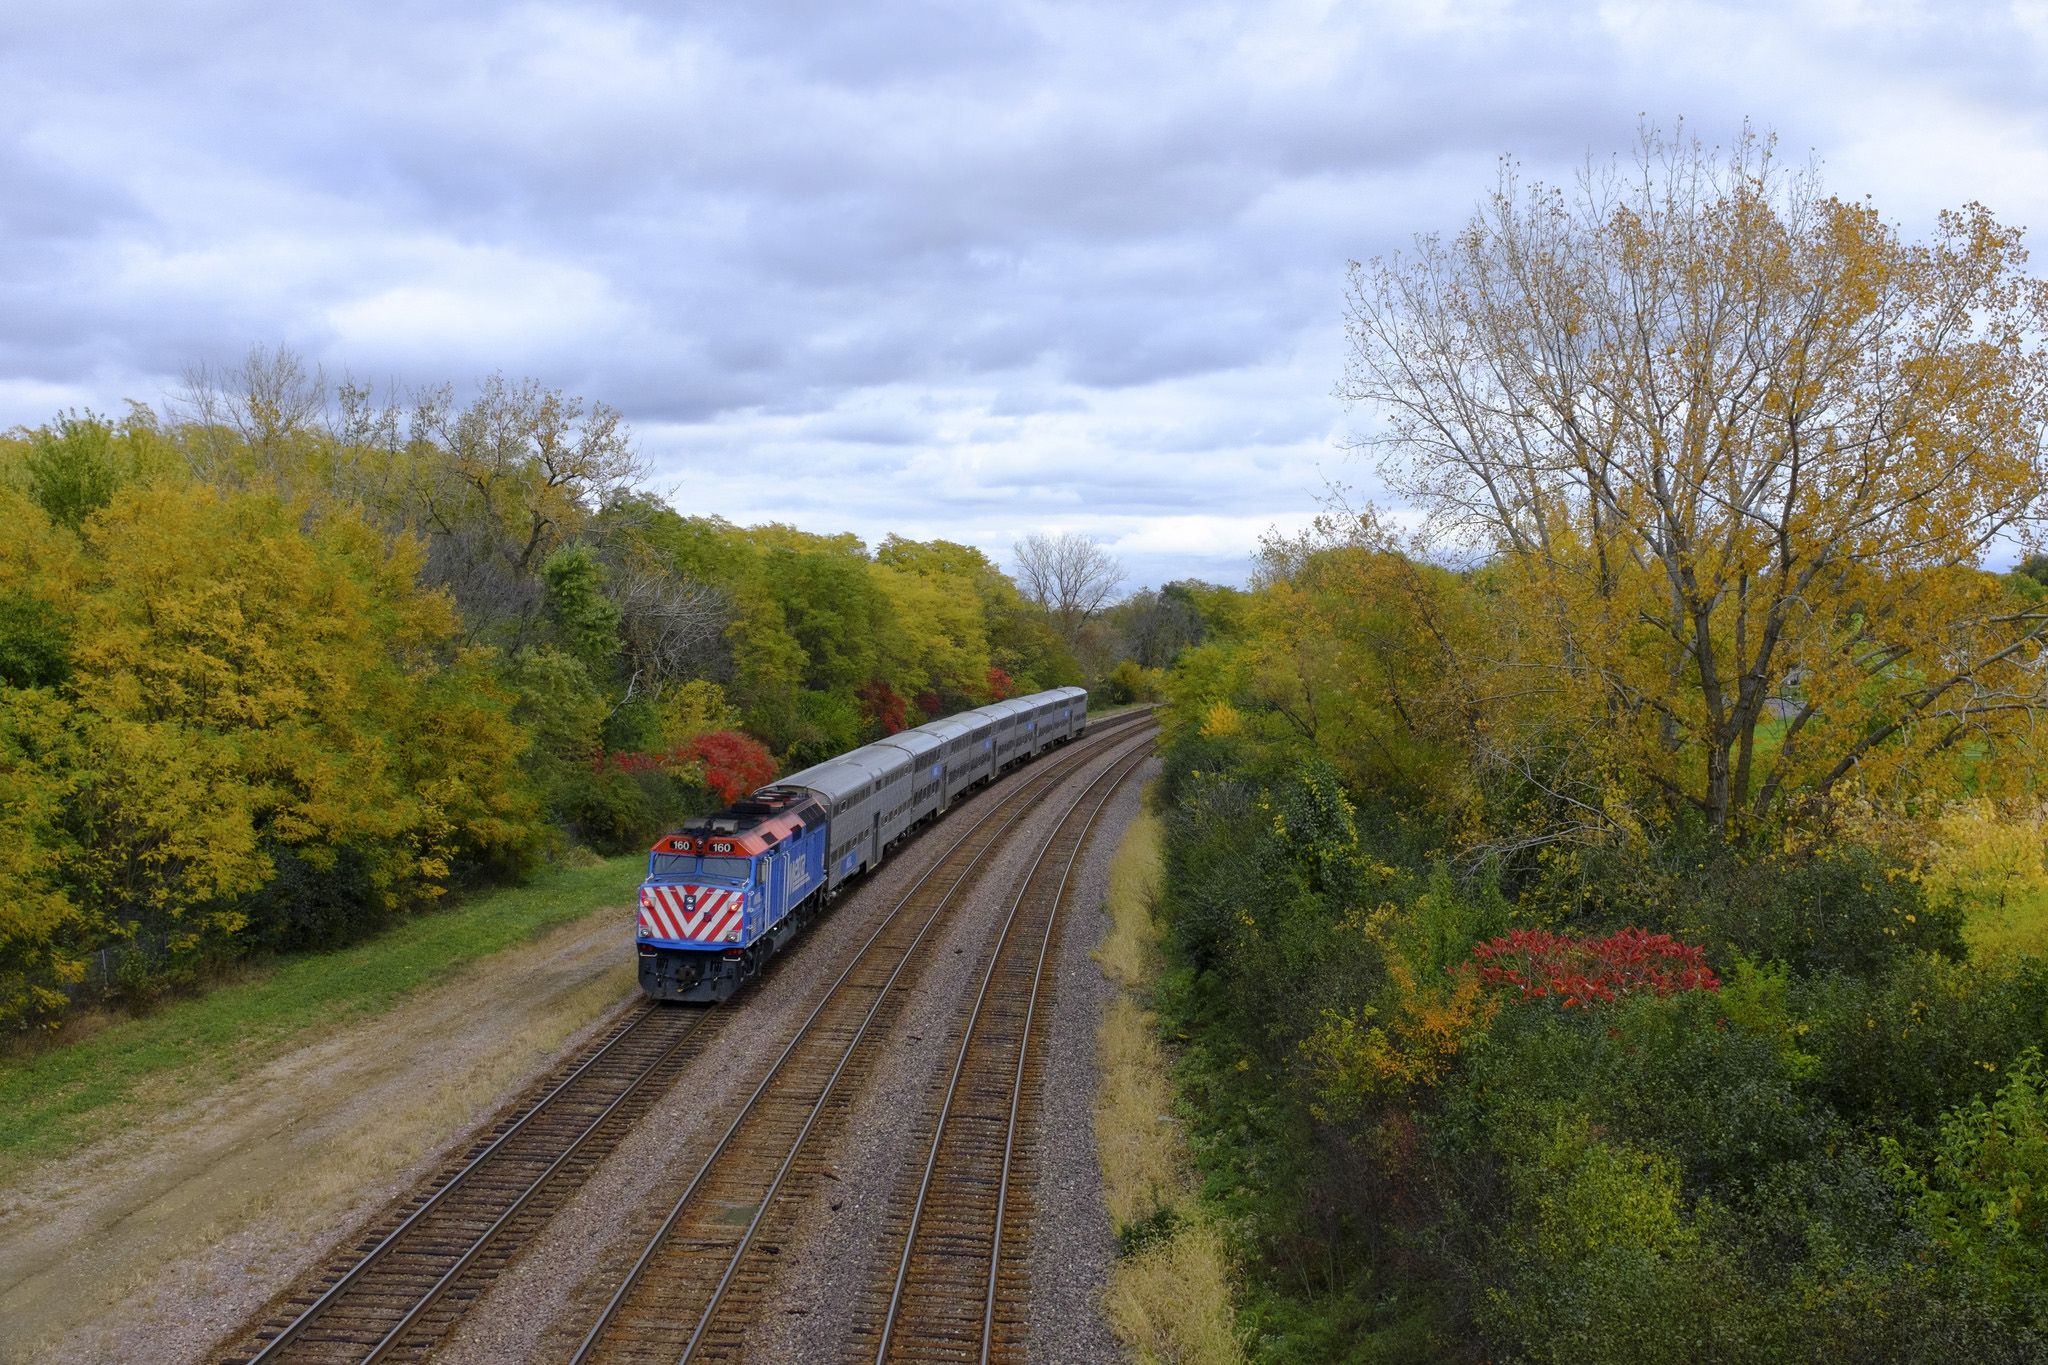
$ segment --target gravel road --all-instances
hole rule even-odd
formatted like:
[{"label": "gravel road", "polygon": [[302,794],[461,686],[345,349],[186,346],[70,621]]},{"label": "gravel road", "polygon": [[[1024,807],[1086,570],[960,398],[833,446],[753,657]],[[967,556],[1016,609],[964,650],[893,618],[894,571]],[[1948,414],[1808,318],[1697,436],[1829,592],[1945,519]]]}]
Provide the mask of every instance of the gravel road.
[{"label": "gravel road", "polygon": [[376,1018],[343,1026],[202,1097],[163,1096],[114,1136],[17,1180],[0,1195],[0,1360],[44,1363],[203,1359],[214,1342],[322,1258],[344,1235],[428,1171],[507,1098],[628,1000],[632,962],[619,948],[631,914],[624,887],[620,905],[491,958],[491,967],[420,992]]}]

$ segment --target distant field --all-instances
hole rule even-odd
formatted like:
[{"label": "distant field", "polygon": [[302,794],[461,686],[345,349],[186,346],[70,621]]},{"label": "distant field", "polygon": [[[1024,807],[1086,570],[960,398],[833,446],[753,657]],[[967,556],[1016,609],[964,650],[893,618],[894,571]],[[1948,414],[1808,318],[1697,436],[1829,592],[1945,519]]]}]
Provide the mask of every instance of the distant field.
[{"label": "distant field", "polygon": [[146,1082],[159,1094],[168,1085],[186,1096],[226,1080],[345,1020],[388,1008],[413,990],[447,979],[482,958],[609,906],[625,915],[645,855],[634,853],[580,867],[553,869],[526,886],[475,896],[447,910],[409,920],[372,941],[334,952],[295,957],[253,970],[248,977],[142,1017],[117,1019],[90,1035],[22,1059],[0,1061],[0,1176],[21,1163],[63,1154],[104,1131],[110,1114]]}]

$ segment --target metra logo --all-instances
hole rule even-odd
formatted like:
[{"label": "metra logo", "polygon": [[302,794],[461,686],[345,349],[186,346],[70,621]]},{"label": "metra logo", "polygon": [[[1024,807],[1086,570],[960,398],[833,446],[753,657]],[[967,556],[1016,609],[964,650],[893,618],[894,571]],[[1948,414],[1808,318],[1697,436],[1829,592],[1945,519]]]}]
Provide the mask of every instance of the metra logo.
[{"label": "metra logo", "polygon": [[797,890],[809,882],[810,874],[807,864],[801,860],[797,860],[792,866],[788,876],[787,888],[791,891]]}]

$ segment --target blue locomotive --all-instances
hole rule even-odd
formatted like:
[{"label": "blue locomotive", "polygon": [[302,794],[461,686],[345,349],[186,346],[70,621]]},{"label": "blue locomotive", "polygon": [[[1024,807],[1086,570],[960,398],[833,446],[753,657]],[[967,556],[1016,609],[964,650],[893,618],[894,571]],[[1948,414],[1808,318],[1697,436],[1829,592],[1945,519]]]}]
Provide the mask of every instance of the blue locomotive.
[{"label": "blue locomotive", "polygon": [[1084,733],[1088,694],[1074,686],[996,703],[910,729],[798,772],[657,840],[650,853],[647,878],[640,887],[637,938],[640,989],[654,999],[698,1001],[725,1000],[838,893],[845,882],[873,868],[912,830],[944,814],[954,801],[1036,754]]}]

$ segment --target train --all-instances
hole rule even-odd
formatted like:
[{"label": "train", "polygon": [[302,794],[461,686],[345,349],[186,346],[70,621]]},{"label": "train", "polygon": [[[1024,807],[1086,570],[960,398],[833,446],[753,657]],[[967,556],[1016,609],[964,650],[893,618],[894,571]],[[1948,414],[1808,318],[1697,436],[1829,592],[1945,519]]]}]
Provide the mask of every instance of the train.
[{"label": "train", "polygon": [[1030,758],[1085,733],[1088,693],[1080,687],[1064,687],[995,703],[911,728],[794,773],[711,814],[694,819],[654,842],[639,893],[636,940],[640,989],[654,1000],[713,1002],[727,999],[841,893],[846,883],[875,869],[908,834],[945,814],[956,801]]}]

